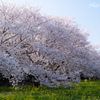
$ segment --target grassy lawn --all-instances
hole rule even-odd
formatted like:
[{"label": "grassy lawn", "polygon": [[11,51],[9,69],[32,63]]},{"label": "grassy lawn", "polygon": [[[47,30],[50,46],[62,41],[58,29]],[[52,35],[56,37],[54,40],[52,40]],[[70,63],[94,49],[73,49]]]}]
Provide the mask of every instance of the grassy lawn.
[{"label": "grassy lawn", "polygon": [[37,88],[33,86],[20,86],[16,89],[12,87],[0,87],[0,100],[100,100],[100,80],[88,80],[84,79],[86,80],[82,80],[81,79],[80,84],[75,83],[74,82],[73,87],[69,87],[65,88],[62,86],[61,86],[58,88],[49,88],[45,86],[39,87]]}]

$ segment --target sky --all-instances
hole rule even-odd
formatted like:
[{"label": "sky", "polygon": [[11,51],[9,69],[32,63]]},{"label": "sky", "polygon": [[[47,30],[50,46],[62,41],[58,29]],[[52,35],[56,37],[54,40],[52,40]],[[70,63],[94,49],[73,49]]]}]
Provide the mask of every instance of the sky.
[{"label": "sky", "polygon": [[49,15],[56,15],[60,17],[66,16],[75,17],[74,21],[79,25],[80,25],[80,28],[87,29],[88,29],[89,34],[88,41],[93,45],[97,44],[100,45],[100,0],[2,0],[2,1],[10,3],[14,3],[19,5],[23,5],[28,4],[28,5],[41,7],[41,11],[40,9],[41,14],[45,14],[45,13]]}]

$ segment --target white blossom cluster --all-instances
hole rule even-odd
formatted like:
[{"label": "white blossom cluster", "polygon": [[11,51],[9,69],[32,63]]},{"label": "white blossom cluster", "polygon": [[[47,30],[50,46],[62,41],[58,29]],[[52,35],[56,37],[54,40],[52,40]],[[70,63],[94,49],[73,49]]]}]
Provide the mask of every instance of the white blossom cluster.
[{"label": "white blossom cluster", "polygon": [[2,73],[4,77],[8,78],[12,85],[15,85],[25,79],[26,75],[33,75],[37,81],[38,81],[42,84],[52,87],[53,83],[59,85],[63,83],[65,86],[69,86],[69,81],[79,82],[82,74],[84,78],[96,78],[100,79],[100,52],[97,52],[94,47],[87,41],[88,33],[88,32],[81,29],[80,30],[78,25],[74,23],[73,18],[67,17],[59,17],[55,16],[41,15],[38,8],[34,7],[17,6],[13,4],[1,3],[0,4],[0,73]]}]

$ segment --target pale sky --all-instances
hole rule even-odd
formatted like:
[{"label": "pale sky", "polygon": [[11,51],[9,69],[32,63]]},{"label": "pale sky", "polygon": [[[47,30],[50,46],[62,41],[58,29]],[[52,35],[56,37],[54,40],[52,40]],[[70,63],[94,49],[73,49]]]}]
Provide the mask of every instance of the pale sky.
[{"label": "pale sky", "polygon": [[1,0],[5,2],[6,1],[9,3],[14,3],[19,5],[23,5],[28,4],[32,6],[37,6],[42,7],[40,11],[41,11],[42,14],[45,13],[49,15],[53,15],[52,14],[59,16],[68,16],[75,17],[74,21],[78,24],[81,25],[79,26],[85,30],[86,29],[90,30],[89,31],[89,35],[88,40],[91,44],[99,44],[100,46],[100,38],[99,40],[100,36],[100,0],[3,0]]}]

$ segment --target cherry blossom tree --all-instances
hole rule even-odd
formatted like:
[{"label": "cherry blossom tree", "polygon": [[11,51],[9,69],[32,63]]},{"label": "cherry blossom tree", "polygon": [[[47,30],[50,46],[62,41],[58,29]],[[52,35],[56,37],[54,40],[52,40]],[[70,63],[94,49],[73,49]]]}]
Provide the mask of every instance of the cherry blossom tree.
[{"label": "cherry blossom tree", "polygon": [[12,85],[16,85],[20,82],[24,80],[28,75],[32,75],[34,78],[33,82],[37,81],[50,87],[54,84],[55,84],[59,85],[63,83],[66,86],[70,85],[68,81],[79,82],[81,77],[82,78],[96,78],[100,79],[100,52],[96,51],[94,47],[87,41],[88,35],[88,31],[84,31],[84,30],[79,28],[79,27],[73,20],[73,18],[67,17],[62,17],[46,15],[41,15],[39,11],[40,11],[40,9],[35,7],[28,6],[17,6],[13,4],[10,4],[1,2],[0,7],[0,73],[2,73],[4,77],[8,78]]}]

